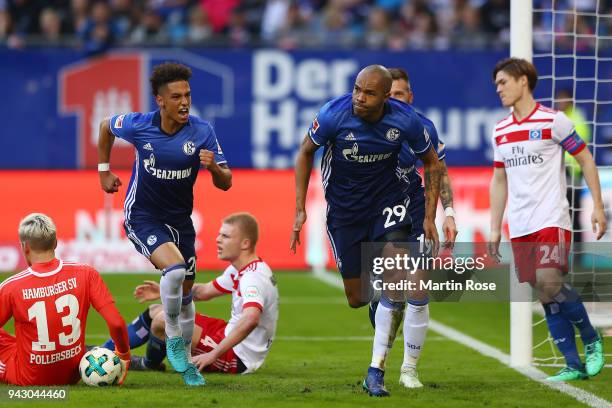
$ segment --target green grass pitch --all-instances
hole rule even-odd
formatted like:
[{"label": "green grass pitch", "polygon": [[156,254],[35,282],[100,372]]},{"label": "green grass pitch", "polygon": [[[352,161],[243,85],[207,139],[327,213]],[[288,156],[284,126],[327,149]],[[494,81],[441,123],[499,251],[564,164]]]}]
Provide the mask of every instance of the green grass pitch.
[{"label": "green grass pitch", "polygon": [[[96,389],[81,384],[70,387],[68,400],[61,402],[62,407],[163,407],[201,406],[212,407],[350,407],[370,406],[399,407],[471,407],[478,406],[501,407],[571,407],[582,405],[571,397],[538,384],[494,360],[430,331],[420,362],[420,377],[426,387],[419,390],[405,390],[398,384],[399,372],[403,351],[401,340],[397,341],[388,361],[386,380],[392,398],[376,399],[364,395],[360,385],[371,359],[371,330],[366,308],[355,310],[348,308],[342,291],[317,280],[309,273],[282,273],[276,273],[280,294],[280,318],[276,339],[264,366],[254,374],[239,376],[206,374],[207,386],[200,388],[186,388],[178,374],[130,372],[123,387]],[[508,305],[501,303],[433,303],[430,317],[509,353]],[[133,287],[144,279],[158,279],[157,275],[103,275],[127,323],[144,309],[145,305],[138,304],[132,297]],[[597,378],[573,384],[612,402],[612,370],[605,369]],[[106,325],[93,309],[87,323],[87,344],[101,344],[107,337]],[[229,315],[229,296],[196,305],[199,312],[226,319]],[[28,401],[23,404],[7,400],[5,385],[1,389],[0,405],[54,406],[61,403]],[[213,278],[212,273],[200,273],[196,281],[203,282]],[[144,346],[132,352],[143,355]],[[0,275],[1,281],[8,275]]]}]

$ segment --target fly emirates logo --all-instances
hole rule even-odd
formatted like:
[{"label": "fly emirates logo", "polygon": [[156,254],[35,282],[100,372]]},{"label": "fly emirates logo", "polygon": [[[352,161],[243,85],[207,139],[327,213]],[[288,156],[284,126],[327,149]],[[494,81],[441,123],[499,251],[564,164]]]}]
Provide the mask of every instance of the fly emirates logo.
[{"label": "fly emirates logo", "polygon": [[525,148],[521,146],[512,146],[512,157],[506,158],[504,160],[504,164],[506,168],[510,168],[520,166],[532,165],[536,165],[543,164],[544,160],[541,154],[535,154],[527,152],[525,155]]}]

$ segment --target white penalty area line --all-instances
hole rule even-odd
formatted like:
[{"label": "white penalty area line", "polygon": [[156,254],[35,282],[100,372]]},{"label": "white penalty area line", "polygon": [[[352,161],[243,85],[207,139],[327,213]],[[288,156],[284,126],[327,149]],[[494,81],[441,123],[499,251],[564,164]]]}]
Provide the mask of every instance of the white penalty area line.
[{"label": "white penalty area line", "polygon": [[[534,367],[513,367],[510,363],[510,356],[502,351],[483,342],[465,334],[453,328],[431,319],[429,325],[430,329],[447,338],[474,350],[479,353],[485,356],[490,357],[526,376],[532,380],[550,388],[562,392],[591,407],[598,408],[612,408],[612,403],[604,399],[586,391],[563,382],[554,382],[546,381],[547,374],[540,370]],[[316,271],[312,273],[315,278],[337,288],[344,289],[342,281],[337,275],[324,271]]]}]

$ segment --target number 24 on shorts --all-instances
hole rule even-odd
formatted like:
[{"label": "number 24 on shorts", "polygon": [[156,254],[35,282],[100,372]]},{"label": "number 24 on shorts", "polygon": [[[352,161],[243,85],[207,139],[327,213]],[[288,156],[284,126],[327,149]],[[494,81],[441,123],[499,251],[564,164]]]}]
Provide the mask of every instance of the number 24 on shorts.
[{"label": "number 24 on shorts", "polygon": [[562,264],[559,249],[559,245],[543,245],[538,248],[541,254],[540,265],[553,264]]}]

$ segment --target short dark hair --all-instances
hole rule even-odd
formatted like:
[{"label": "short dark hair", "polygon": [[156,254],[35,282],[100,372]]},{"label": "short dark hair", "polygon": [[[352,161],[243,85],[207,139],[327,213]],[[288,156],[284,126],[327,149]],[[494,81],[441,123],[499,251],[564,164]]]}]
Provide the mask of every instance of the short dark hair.
[{"label": "short dark hair", "polygon": [[499,61],[496,65],[493,72],[493,81],[495,81],[498,72],[503,71],[517,80],[523,75],[527,77],[529,89],[532,93],[537,85],[538,75],[535,66],[530,62],[524,59],[512,57]]},{"label": "short dark hair", "polygon": [[391,75],[393,80],[404,80],[409,83],[410,82],[408,73],[403,69],[401,68],[390,68],[388,69]]},{"label": "short dark hair", "polygon": [[151,87],[153,95],[157,96],[161,87],[169,83],[180,81],[187,81],[191,78],[192,72],[190,68],[180,63],[167,62],[162,64],[161,64],[154,67],[150,80]]}]

